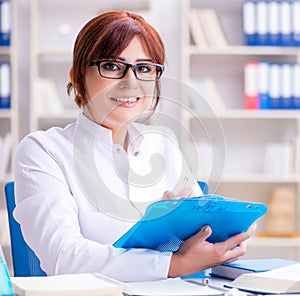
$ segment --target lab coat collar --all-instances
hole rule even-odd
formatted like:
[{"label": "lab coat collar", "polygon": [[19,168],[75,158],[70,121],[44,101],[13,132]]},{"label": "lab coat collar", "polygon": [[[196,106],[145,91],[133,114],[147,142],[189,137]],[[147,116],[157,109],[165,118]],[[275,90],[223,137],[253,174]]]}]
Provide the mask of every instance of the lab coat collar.
[{"label": "lab coat collar", "polygon": [[[100,125],[94,122],[87,117],[82,111],[79,115],[77,119],[77,124],[87,132],[90,136],[95,137],[101,139],[101,142],[109,145],[110,146],[114,145],[112,141],[112,132],[111,130]],[[129,140],[128,149],[131,153],[135,153],[136,151],[142,143],[144,139],[141,128],[142,124],[136,123],[129,124],[127,132],[128,132]]]}]

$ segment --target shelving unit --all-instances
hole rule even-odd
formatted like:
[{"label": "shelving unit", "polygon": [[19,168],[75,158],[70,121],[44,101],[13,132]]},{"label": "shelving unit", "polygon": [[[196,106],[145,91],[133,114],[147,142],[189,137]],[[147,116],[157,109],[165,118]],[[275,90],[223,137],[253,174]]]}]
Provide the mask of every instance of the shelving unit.
[{"label": "shelving unit", "polygon": [[[237,1],[215,0],[190,0],[181,2],[182,26],[182,81],[196,90],[201,98],[203,93],[201,86],[203,79],[207,76],[212,78],[225,106],[224,110],[213,109],[208,112],[198,109],[185,95],[185,103],[199,115],[201,123],[205,126],[201,129],[195,123],[196,119],[186,112],[182,114],[182,125],[190,129],[198,149],[199,159],[199,179],[205,179],[210,184],[213,191],[221,195],[259,202],[268,203],[268,198],[272,189],[278,186],[285,186],[293,188],[297,196],[296,213],[299,218],[300,212],[300,172],[299,168],[300,152],[299,146],[300,128],[300,110],[244,110],[243,79],[243,71],[245,62],[252,60],[266,60],[272,62],[300,62],[300,49],[291,47],[243,46],[242,17],[242,0]],[[213,8],[218,14],[229,43],[228,46],[217,48],[213,47],[203,48],[193,44],[189,29],[189,16],[190,10],[195,8]],[[300,238],[265,238],[255,237],[249,244],[247,257],[263,257],[274,256],[300,260]],[[292,169],[288,175],[265,174],[266,148],[270,143],[283,143],[290,144],[292,148]],[[208,133],[210,123],[218,122],[225,141],[218,147],[214,147],[216,155],[222,154],[225,162],[219,162],[219,174],[212,173],[212,163],[215,159],[205,160],[212,155],[207,153],[207,149],[201,150],[204,141],[209,147],[217,144],[212,142]],[[257,234],[264,229],[265,217],[259,222]],[[206,167],[210,164],[210,170],[201,171],[201,161],[207,162]],[[296,224],[297,230],[300,231],[300,223],[298,218]],[[206,104],[210,104],[211,98],[205,98]],[[184,134],[182,141],[189,140]],[[269,246],[269,253],[263,248]],[[207,154],[201,157],[203,151]]]},{"label": "shelving unit", "polygon": [[[146,0],[135,2],[117,0],[106,2],[99,2],[91,0],[55,0],[50,2],[46,0],[33,0],[30,5],[31,15],[31,67],[30,72],[31,81],[30,92],[30,131],[34,131],[40,129],[46,129],[51,126],[58,125],[65,126],[68,122],[72,122],[78,115],[80,111],[71,98],[67,97],[66,87],[69,80],[68,74],[71,66],[73,45],[77,34],[83,25],[89,20],[101,12],[113,9],[139,10],[148,14],[151,7],[151,1]],[[39,84],[40,79],[46,79],[48,83],[52,83],[52,87],[47,86]]]},{"label": "shelving unit", "polygon": [[[75,33],[76,22],[73,30],[67,20],[65,22],[62,17],[63,12],[66,7],[58,10],[54,14],[57,19],[54,23],[53,30],[49,30],[50,24],[50,20],[53,16],[53,13],[47,13],[48,9],[53,9],[46,1],[38,0],[33,0],[30,7],[31,15],[31,22],[30,41],[31,45],[30,92],[30,131],[34,131],[40,129],[45,129],[52,125],[64,125],[75,118],[77,114],[75,107],[71,105],[71,98],[69,105],[66,91],[66,87],[68,80],[68,74],[71,63],[73,38]],[[53,7],[59,8],[58,3],[54,3]],[[69,3],[62,3],[63,7]],[[46,85],[42,82],[46,80]],[[51,108],[46,108],[47,105]]]},{"label": "shelving unit", "polygon": [[[10,80],[11,85],[10,89],[11,95],[10,109],[0,109],[0,136],[3,137],[8,133],[12,134],[10,144],[11,149],[10,158],[11,158],[16,147],[19,141],[19,127],[18,104],[18,61],[17,46],[18,48],[17,40],[18,42],[17,33],[17,1],[11,0],[10,6],[10,10],[11,28],[10,46],[0,46],[0,62],[10,62]],[[12,160],[10,159],[9,163],[9,167],[7,172],[5,176],[0,177],[0,183],[4,183],[9,179],[13,178],[13,174],[11,166]]]},{"label": "shelving unit", "polygon": [[[6,260],[10,270],[11,271],[12,264],[10,248],[9,232],[5,198],[4,197],[4,184],[8,181],[13,179],[13,171],[12,167],[14,152],[20,140],[19,125],[19,89],[18,70],[19,66],[18,59],[18,0],[10,0],[10,19],[11,29],[10,46],[0,46],[0,61],[9,62],[10,64],[10,81],[11,85],[10,90],[11,94],[10,109],[0,109],[0,137],[4,137],[10,132],[10,150],[8,170],[5,175],[0,177],[0,243],[3,249]],[[0,167],[4,164],[0,162]]]}]

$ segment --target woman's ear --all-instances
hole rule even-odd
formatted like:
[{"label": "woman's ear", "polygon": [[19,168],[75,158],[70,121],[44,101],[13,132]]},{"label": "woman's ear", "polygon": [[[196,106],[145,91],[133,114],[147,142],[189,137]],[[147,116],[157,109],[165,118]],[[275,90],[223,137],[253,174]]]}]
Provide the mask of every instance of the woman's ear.
[{"label": "woman's ear", "polygon": [[73,83],[73,67],[71,67],[71,69],[69,71],[69,78],[72,83]]}]

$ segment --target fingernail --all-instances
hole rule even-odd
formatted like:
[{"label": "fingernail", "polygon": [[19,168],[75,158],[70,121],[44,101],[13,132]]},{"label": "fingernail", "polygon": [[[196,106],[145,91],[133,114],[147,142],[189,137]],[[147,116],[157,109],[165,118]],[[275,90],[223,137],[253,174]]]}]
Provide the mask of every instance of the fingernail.
[{"label": "fingernail", "polygon": [[210,227],[207,225],[205,226],[203,226],[202,230],[205,232],[209,232],[210,231]]},{"label": "fingernail", "polygon": [[174,197],[174,193],[173,192],[169,192],[168,194],[168,198],[171,199],[175,198]]}]

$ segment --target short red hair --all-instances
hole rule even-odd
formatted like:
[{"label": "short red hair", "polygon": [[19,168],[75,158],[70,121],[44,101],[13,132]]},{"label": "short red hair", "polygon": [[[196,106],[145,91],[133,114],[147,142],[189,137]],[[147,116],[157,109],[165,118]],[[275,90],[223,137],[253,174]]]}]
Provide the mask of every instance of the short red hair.
[{"label": "short red hair", "polygon": [[[86,71],[92,61],[95,60],[117,58],[123,50],[127,47],[134,37],[139,37],[144,45],[146,53],[148,54],[154,63],[164,65],[165,61],[165,50],[164,45],[157,31],[139,15],[131,12],[123,11],[110,11],[102,14],[91,19],[82,29],[79,33],[76,39],[73,52],[72,75],[72,81],[69,82],[67,88],[69,96],[73,88],[74,91],[76,104],[80,107],[85,106],[88,102],[85,89],[85,84],[84,79]],[[155,106],[157,105],[159,97],[159,83],[157,83],[156,91],[157,99]]]}]

